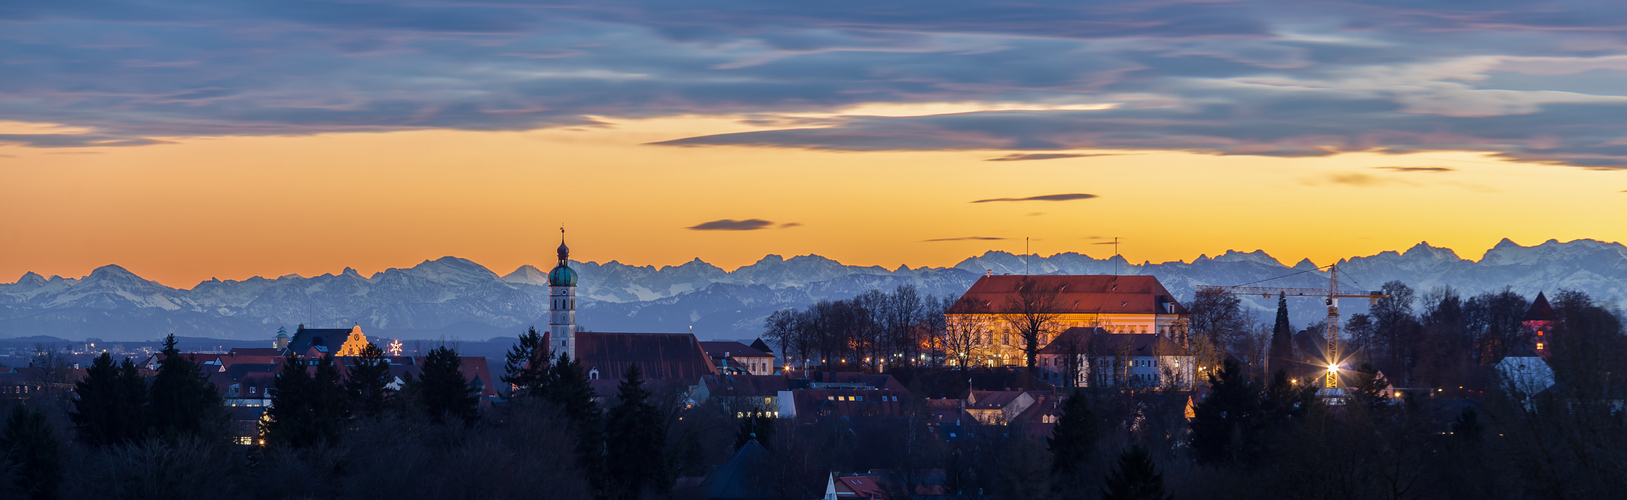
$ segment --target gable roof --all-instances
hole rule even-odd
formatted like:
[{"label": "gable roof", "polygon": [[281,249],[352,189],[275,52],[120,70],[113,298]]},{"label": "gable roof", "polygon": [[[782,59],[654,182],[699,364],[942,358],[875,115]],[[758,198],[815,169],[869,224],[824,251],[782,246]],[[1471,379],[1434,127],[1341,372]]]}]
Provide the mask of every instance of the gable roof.
[{"label": "gable roof", "polygon": [[1158,334],[1114,334],[1097,327],[1072,327],[1059,334],[1056,339],[1040,350],[1038,354],[1066,355],[1072,348],[1076,353],[1103,356],[1124,354],[1132,357],[1155,356],[1190,356],[1190,351],[1166,336]]},{"label": "gable roof", "polygon": [[771,347],[766,344],[761,338],[757,338],[750,346],[752,348],[768,354],[772,356],[774,352]]},{"label": "gable roof", "polygon": [[702,341],[700,344],[705,352],[713,359],[722,359],[726,353],[728,357],[738,358],[747,357],[772,357],[772,355],[742,343],[734,341]]},{"label": "gable roof", "polygon": [[1187,314],[1186,308],[1153,276],[1074,275],[1001,275],[980,277],[945,313],[952,314],[997,313],[1011,301],[1019,297],[1018,288],[1029,283],[1041,290],[1056,290],[1058,295],[1057,312],[1067,314]]},{"label": "gable roof", "polygon": [[289,343],[287,352],[306,354],[314,347],[320,346],[319,352],[330,353],[337,353],[351,332],[352,328],[332,329],[319,329],[307,328],[300,324]]},{"label": "gable roof", "polygon": [[619,379],[629,366],[638,364],[646,379],[678,379],[693,382],[705,375],[716,374],[716,367],[693,334],[641,333],[576,332],[577,360],[585,371],[598,370],[601,378]]}]

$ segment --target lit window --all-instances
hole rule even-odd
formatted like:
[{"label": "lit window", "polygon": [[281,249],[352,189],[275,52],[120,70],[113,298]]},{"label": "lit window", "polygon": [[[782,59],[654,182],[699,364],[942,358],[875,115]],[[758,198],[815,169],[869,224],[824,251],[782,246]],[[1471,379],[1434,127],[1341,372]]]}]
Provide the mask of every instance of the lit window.
[{"label": "lit window", "polygon": [[1543,350],[1545,344],[1540,342],[1536,344],[1536,349],[1539,350]]}]

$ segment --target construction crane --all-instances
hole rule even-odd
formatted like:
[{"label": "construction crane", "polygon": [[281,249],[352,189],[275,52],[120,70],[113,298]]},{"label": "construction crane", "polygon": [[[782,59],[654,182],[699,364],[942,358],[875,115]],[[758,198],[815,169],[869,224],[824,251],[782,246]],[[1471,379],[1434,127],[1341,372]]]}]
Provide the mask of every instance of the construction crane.
[{"label": "construction crane", "polygon": [[1327,360],[1329,364],[1326,376],[1326,388],[1331,389],[1338,387],[1338,372],[1341,359],[1339,350],[1340,325],[1337,298],[1368,298],[1370,305],[1375,304],[1377,299],[1389,297],[1380,291],[1360,292],[1343,292],[1339,290],[1337,263],[1327,266],[1329,273],[1329,284],[1327,289],[1309,288],[1241,286],[1197,286],[1198,293],[1223,293],[1237,295],[1258,295],[1268,298],[1274,295],[1312,297],[1323,297],[1328,308],[1327,327]]}]

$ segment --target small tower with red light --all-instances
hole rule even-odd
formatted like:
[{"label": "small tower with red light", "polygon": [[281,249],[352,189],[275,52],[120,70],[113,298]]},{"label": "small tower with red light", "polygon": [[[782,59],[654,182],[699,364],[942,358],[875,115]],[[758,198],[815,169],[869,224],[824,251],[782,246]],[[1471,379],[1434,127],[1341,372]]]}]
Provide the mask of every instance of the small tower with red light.
[{"label": "small tower with red light", "polygon": [[1532,339],[1534,351],[1545,360],[1549,358],[1551,351],[1552,333],[1557,324],[1557,319],[1551,306],[1543,293],[1539,292],[1523,320],[1523,326],[1528,337]]}]

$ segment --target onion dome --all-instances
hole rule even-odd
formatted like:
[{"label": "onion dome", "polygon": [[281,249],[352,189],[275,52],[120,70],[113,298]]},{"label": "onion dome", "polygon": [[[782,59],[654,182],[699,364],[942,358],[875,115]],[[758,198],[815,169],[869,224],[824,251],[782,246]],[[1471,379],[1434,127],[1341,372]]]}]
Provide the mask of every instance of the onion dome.
[{"label": "onion dome", "polygon": [[563,261],[548,274],[550,286],[566,286],[573,287],[577,285],[578,280],[577,273],[566,265]]}]

